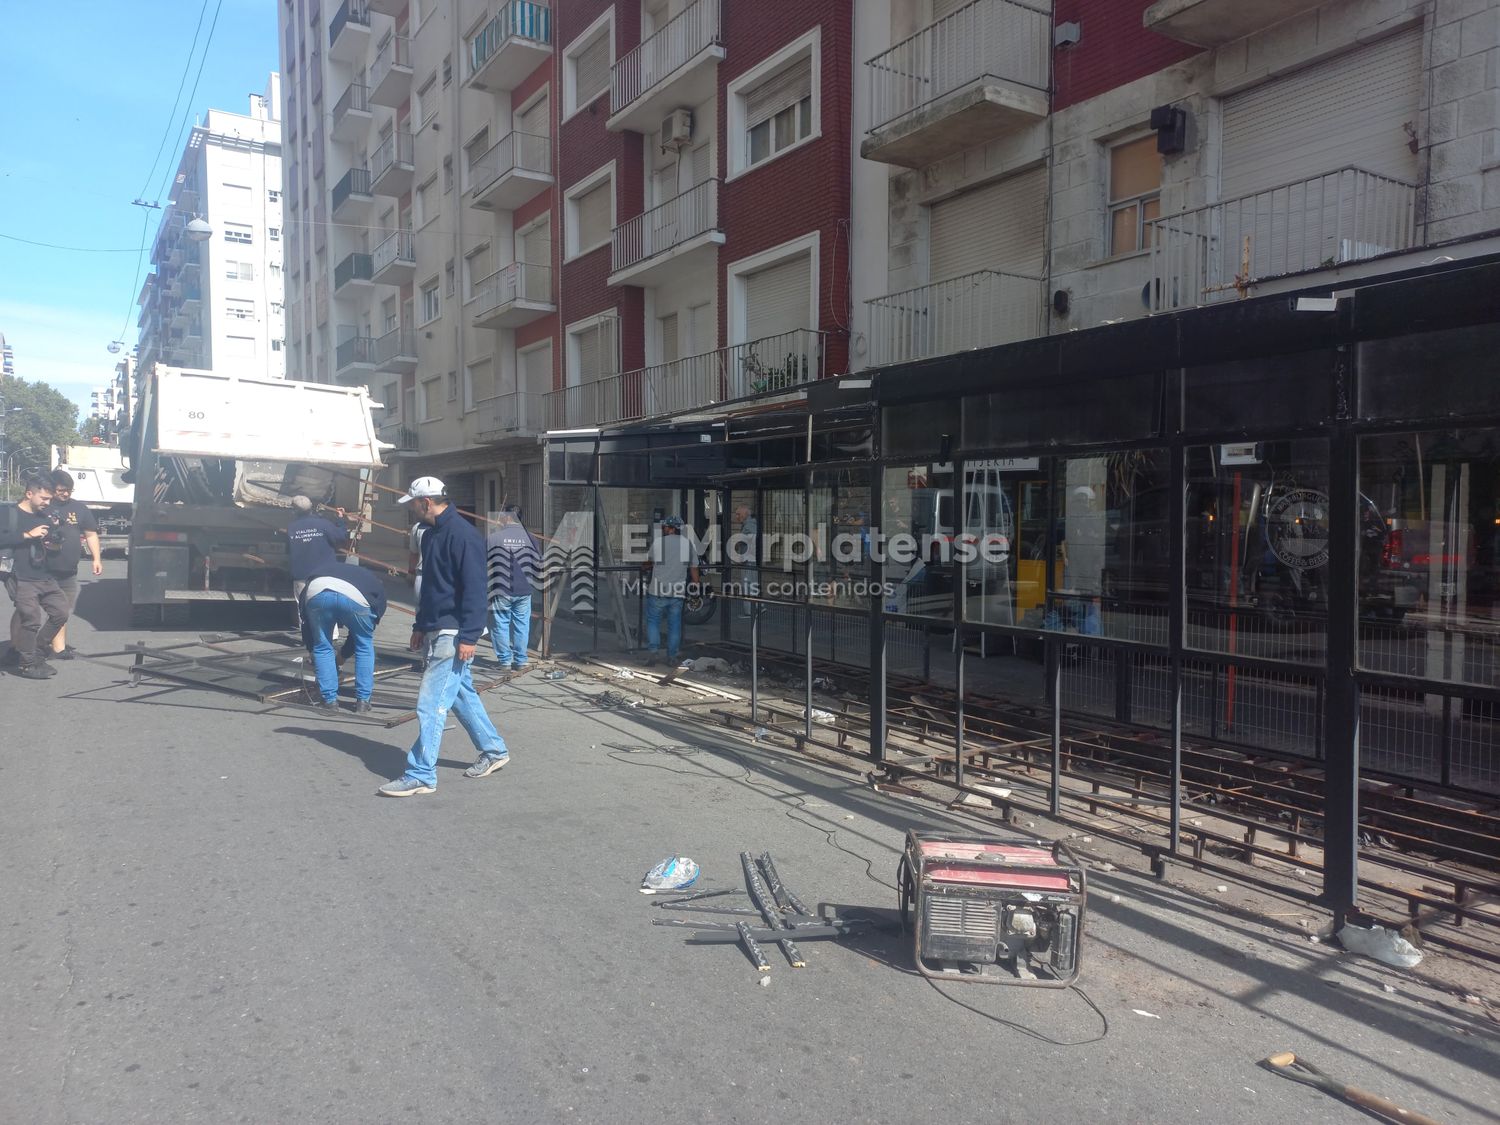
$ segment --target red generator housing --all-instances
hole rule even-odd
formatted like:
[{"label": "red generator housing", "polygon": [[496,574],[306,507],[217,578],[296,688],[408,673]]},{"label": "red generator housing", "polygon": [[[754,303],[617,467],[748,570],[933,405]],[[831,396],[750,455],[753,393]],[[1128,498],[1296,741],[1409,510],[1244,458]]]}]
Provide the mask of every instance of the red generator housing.
[{"label": "red generator housing", "polygon": [[1077,979],[1086,906],[1086,871],[1062,842],[1049,848],[985,838],[939,835],[909,831],[899,873],[900,905],[904,927],[912,917],[915,965],[921,974],[932,979],[1063,988]]}]

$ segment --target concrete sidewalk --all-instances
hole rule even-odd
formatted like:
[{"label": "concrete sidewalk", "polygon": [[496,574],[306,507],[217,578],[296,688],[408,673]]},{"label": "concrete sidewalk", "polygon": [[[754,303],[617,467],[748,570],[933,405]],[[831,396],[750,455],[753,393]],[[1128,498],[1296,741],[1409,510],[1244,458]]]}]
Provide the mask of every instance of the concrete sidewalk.
[{"label": "concrete sidewalk", "polygon": [[[895,861],[907,826],[973,829],[976,821],[872,793],[859,779],[701,723],[704,707],[601,709],[608,680],[522,678],[484,697],[514,756],[506,770],[478,782],[460,776],[473,754],[461,730],[446,735],[436,795],[399,801],[376,799],[375,787],[399,773],[414,729],[335,719],[180,687],[127,685],[122,658],[68,663],[45,685],[0,678],[7,733],[0,759],[7,794],[0,885],[9,955],[0,970],[1,1121],[892,1121],[1368,1121],[1359,1111],[1256,1068],[1256,1059],[1291,1049],[1342,1079],[1445,1121],[1485,1121],[1500,1102],[1500,1050],[1487,1007],[1309,940],[1303,933],[1237,917],[1238,893],[1203,895],[1121,872],[1094,872],[1080,992],[929,984],[912,972],[908,941],[893,930]],[[644,871],[668,854],[689,854],[703,866],[703,889],[740,887],[739,851],[772,851],[787,883],[805,899],[873,916],[879,925],[859,940],[803,943],[809,967],[793,971],[773,948],[768,986],[735,947],[688,947],[684,933],[650,924],[665,913],[636,891]],[[86,654],[116,650],[138,635],[124,626],[122,567],[112,563],[104,581],[87,583],[72,639]]]}]

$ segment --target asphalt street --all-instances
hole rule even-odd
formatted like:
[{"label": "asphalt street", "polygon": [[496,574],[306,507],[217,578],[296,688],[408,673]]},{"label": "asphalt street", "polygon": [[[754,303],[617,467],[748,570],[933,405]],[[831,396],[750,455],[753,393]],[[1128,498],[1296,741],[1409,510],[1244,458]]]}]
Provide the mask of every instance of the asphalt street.
[{"label": "asphalt street", "polygon": [[[1201,893],[1122,872],[1093,872],[1080,992],[928,983],[912,972],[909,940],[895,932],[894,866],[907,826],[975,829],[973,821],[871,792],[859,779],[697,721],[705,706],[663,711],[600,708],[606,681],[525,677],[484,697],[514,756],[507,769],[477,782],[460,776],[473,753],[460,729],[446,735],[434,796],[379,800],[375,787],[400,773],[413,730],[162,684],[129,685],[121,646],[145,634],[126,627],[124,563],[111,561],[103,580],[86,582],[71,640],[86,654],[44,685],[2,677],[0,924],[7,954],[0,969],[0,1122],[713,1122],[1368,1121],[1363,1113],[1256,1067],[1270,1053],[1291,1049],[1344,1080],[1446,1121],[1487,1121],[1500,1101],[1500,1040],[1480,1009],[1401,972],[1333,950],[1291,927],[1239,917],[1236,893]],[[690,947],[637,886],[651,865],[675,853],[700,862],[703,890],[740,888],[739,852],[771,850],[786,881],[803,899],[875,919],[862,938],[803,943],[809,966],[793,971],[773,948],[768,985],[734,946]],[[192,633],[247,624],[223,613],[196,619]]]}]

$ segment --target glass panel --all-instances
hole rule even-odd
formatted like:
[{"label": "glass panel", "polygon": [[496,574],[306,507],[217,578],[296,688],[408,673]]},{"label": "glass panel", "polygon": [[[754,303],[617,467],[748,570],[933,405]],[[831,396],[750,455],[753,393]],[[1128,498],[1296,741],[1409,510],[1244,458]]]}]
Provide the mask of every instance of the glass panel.
[{"label": "glass panel", "polygon": [[1274,361],[1263,359],[1235,361],[1185,369],[1183,396],[1184,428],[1188,433],[1311,429],[1325,424],[1331,418],[1332,374],[1339,357],[1336,352],[1322,351],[1275,357]]},{"label": "glass panel", "polygon": [[924,455],[936,458],[941,454],[943,438],[947,435],[951,443],[959,434],[961,400],[950,398],[939,400],[905,404],[884,409],[884,431],[883,452],[889,457],[920,457]]},{"label": "glass panel", "polygon": [[1160,217],[1161,211],[1161,204],[1160,197],[1143,200],[1141,204],[1142,234],[1141,239],[1141,248],[1149,248],[1152,244],[1152,238],[1153,228],[1149,225],[1150,221]]},{"label": "glass panel", "polygon": [[1156,137],[1153,135],[1113,147],[1110,151],[1110,201],[1126,199],[1159,190],[1161,184],[1162,158],[1156,150]]},{"label": "glass panel", "polygon": [[762,493],[763,503],[761,529],[760,586],[763,596],[769,599],[800,601],[804,599],[807,555],[805,497],[801,487],[767,489]]},{"label": "glass panel", "polygon": [[890,612],[952,620],[954,574],[944,545],[953,538],[954,501],[952,465],[914,464],[885,467],[883,486],[884,503],[876,561],[885,586],[885,609]]},{"label": "glass panel", "polygon": [[[1391,674],[1500,687],[1500,651],[1494,642],[1500,625],[1500,429],[1401,433],[1360,440],[1361,503],[1359,585],[1360,609],[1359,660],[1362,667]],[[1410,700],[1417,712],[1443,705],[1436,696]]]},{"label": "glass panel", "polygon": [[872,550],[875,545],[869,510],[870,482],[869,470],[861,468],[814,473],[810,531],[820,548],[813,569],[813,587],[809,592],[809,600],[815,604],[868,610],[872,591],[870,587]]},{"label": "glass panel", "polygon": [[[1328,445],[1318,438],[1190,447],[1187,451],[1188,481],[1185,536],[1186,645],[1211,651],[1312,664],[1322,663],[1326,647],[1329,549]],[[1171,574],[1143,560],[1135,564],[1131,582],[1168,586]]]},{"label": "glass panel", "polygon": [[770,139],[771,123],[767,121],[756,126],[749,131],[749,163],[754,164],[766,158],[770,152]]},{"label": "glass panel", "polygon": [[1500,413],[1500,380],[1494,377],[1496,355],[1500,355],[1500,327],[1493,324],[1448,331],[1417,334],[1359,344],[1360,417],[1367,419],[1406,419],[1460,417]]},{"label": "glass panel", "polygon": [[1040,457],[967,462],[964,467],[963,523],[965,544],[973,554],[965,572],[965,620],[990,624],[1040,626],[1044,613],[1048,551],[1047,536],[1049,482]]},{"label": "glass panel", "polygon": [[1120,442],[1156,436],[1162,428],[1163,373],[1147,372],[1096,378],[1086,382],[1055,380],[1042,384],[1017,384],[991,394],[970,396],[963,400],[963,448],[971,450],[1034,449],[1062,443],[1093,443]]},{"label": "glass panel", "polygon": [[1134,203],[1111,212],[1111,254],[1130,253],[1139,248],[1137,244],[1138,206]]}]

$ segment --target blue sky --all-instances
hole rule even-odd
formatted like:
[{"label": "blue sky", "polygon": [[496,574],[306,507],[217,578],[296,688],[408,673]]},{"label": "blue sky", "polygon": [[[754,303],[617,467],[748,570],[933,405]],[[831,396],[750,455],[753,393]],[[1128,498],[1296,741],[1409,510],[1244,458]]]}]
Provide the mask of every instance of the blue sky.
[{"label": "blue sky", "polygon": [[[182,98],[192,89],[204,40],[218,5],[218,20],[193,103],[171,111],[200,13],[200,0],[77,0],[67,4],[23,1],[5,5],[6,64],[0,87],[0,234],[72,246],[125,249],[151,243],[160,214],[131,205],[138,196],[166,203],[164,181],[176,167],[189,127],[211,107],[247,112],[249,94],[262,92],[277,63],[277,0],[209,0]],[[83,406],[91,389],[108,381],[115,361],[106,348],[114,338],[136,343],[137,261],[144,277],[146,255],[57,251],[0,238],[0,330],[14,348],[17,375],[52,385]],[[147,176],[170,119],[171,136],[154,174]]]}]

